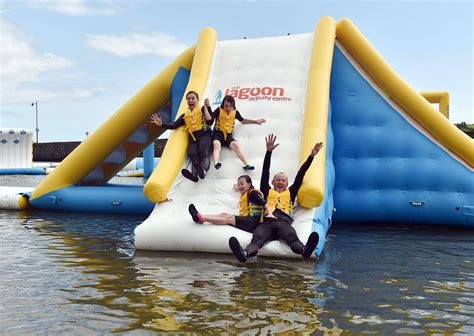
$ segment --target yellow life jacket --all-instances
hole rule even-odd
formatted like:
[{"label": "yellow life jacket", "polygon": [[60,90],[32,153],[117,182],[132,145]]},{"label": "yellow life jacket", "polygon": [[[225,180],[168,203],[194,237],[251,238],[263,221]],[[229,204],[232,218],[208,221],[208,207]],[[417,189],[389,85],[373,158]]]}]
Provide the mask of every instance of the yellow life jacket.
[{"label": "yellow life jacket", "polygon": [[[241,216],[258,217],[260,218],[260,222],[263,222],[264,212],[264,207],[251,203],[248,198],[249,191],[241,195],[239,203],[239,215]],[[255,191],[257,192],[263,196],[263,195],[260,191],[256,190]]]},{"label": "yellow life jacket", "polygon": [[225,140],[227,139],[227,135],[232,133],[234,126],[236,114],[236,110],[234,108],[231,112],[227,113],[223,108],[219,108],[219,115],[216,121],[216,123],[214,129],[222,132]]},{"label": "yellow life jacket", "polygon": [[196,141],[196,139],[193,133],[200,130],[207,130],[210,128],[205,119],[201,110],[201,106],[196,106],[192,111],[189,109],[184,113],[185,129],[185,131],[189,132],[189,133],[194,141]]},{"label": "yellow life jacket", "polygon": [[291,201],[291,194],[289,188],[280,193],[274,189],[270,189],[268,194],[267,201],[269,205],[272,210],[278,209],[286,213],[292,217],[294,212],[294,207]]}]

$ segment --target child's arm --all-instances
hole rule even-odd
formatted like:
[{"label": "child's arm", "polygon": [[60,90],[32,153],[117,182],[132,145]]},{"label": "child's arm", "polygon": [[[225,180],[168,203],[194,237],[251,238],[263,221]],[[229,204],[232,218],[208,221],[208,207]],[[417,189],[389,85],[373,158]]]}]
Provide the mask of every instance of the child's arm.
[{"label": "child's arm", "polygon": [[260,206],[263,206],[267,213],[266,217],[271,218],[276,218],[273,214],[273,212],[271,208],[266,201],[259,192],[253,190],[249,193],[248,197],[250,202]]},{"label": "child's arm", "polygon": [[262,118],[258,119],[253,119],[243,118],[238,110],[236,113],[236,119],[240,121],[243,124],[256,124],[260,125],[266,122],[266,120]]},{"label": "child's arm", "polygon": [[273,214],[271,207],[270,207],[267,202],[264,207],[265,210],[267,214],[265,217],[270,218],[276,218]]},{"label": "child's arm", "polygon": [[210,106],[209,100],[207,97],[204,101],[204,106],[202,107],[202,111],[204,114],[206,121],[210,121],[213,120],[212,115],[211,117],[212,110]]},{"label": "child's arm", "polygon": [[172,123],[163,123],[162,119],[158,116],[155,114],[153,114],[150,119],[150,122],[155,125],[159,127],[162,127],[166,129],[175,129],[185,124],[183,115],[181,115],[177,120]]},{"label": "child's arm", "polygon": [[262,118],[260,119],[249,119],[245,118],[240,122],[243,124],[256,124],[260,125],[266,122],[266,120]]}]

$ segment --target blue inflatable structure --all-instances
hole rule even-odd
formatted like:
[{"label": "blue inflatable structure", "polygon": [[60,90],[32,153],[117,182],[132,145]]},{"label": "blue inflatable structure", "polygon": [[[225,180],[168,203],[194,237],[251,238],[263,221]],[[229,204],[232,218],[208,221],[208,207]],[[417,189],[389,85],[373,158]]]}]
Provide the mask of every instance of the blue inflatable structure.
[{"label": "blue inflatable structure", "polygon": [[336,211],[334,221],[347,223],[356,222],[385,222],[474,226],[474,178],[472,170],[457,160],[424,132],[418,129],[390,104],[388,100],[363,77],[342,53],[337,46],[334,51],[330,98],[333,111],[332,127],[334,131],[334,160],[336,179],[334,194]]}]

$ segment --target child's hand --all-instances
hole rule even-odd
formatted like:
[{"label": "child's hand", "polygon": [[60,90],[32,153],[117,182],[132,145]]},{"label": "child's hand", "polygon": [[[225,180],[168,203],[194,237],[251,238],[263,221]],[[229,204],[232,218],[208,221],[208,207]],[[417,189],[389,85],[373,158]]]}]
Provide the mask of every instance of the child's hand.
[{"label": "child's hand", "polygon": [[261,125],[266,122],[266,120],[262,118],[261,119],[257,119],[256,122],[256,124]]},{"label": "child's hand", "polygon": [[324,143],[321,142],[317,143],[314,147],[313,149],[312,147],[311,153],[310,155],[314,157],[315,156],[316,156],[318,152],[319,152],[323,145],[323,144]]},{"label": "child's hand", "polygon": [[163,122],[160,116],[159,118],[156,113],[152,114],[150,118],[150,122],[160,127],[163,125]]},{"label": "child's hand", "polygon": [[205,97],[204,104],[206,107],[210,107],[210,102],[208,98],[206,98]]},{"label": "child's hand", "polygon": [[233,186],[233,190],[235,191],[239,191],[237,183],[234,183]]},{"label": "child's hand", "polygon": [[270,213],[265,216],[267,218],[276,219],[277,217],[272,214],[274,213]]}]

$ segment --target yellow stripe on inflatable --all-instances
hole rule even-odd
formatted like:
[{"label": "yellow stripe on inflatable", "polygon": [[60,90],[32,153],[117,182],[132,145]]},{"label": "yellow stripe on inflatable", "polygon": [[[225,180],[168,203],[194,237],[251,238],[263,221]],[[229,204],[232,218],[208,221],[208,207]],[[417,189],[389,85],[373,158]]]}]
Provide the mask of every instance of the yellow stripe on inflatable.
[{"label": "yellow stripe on inflatable", "polygon": [[445,117],[449,119],[449,94],[448,92],[444,92],[438,91],[440,92],[420,92],[420,93],[429,103],[434,104],[439,104],[439,110]]},{"label": "yellow stripe on inflatable", "polygon": [[456,127],[440,113],[435,113],[436,110],[432,107],[430,103],[404,81],[384,59],[348,18],[338,22],[336,32],[336,36],[342,45],[355,59],[381,88],[387,94],[407,113],[410,115],[443,146],[455,154],[458,158],[466,163],[469,167],[474,168],[474,140],[468,136]]},{"label": "yellow stripe on inflatable", "polygon": [[27,196],[23,195],[22,194],[18,200],[19,209],[28,209],[30,206],[29,202],[29,198]]},{"label": "yellow stripe on inflatable", "polygon": [[[144,187],[144,192],[147,198],[151,201],[157,203],[163,202],[167,200],[167,194],[173,183],[184,161],[188,144],[188,136],[182,127],[172,133],[168,140],[159,163],[150,177]],[[206,28],[201,31],[196,49],[189,80],[186,91],[194,91],[198,93],[201,100],[208,79],[217,38],[217,33],[211,28]],[[183,97],[177,114],[177,118],[186,111],[187,105],[185,97]]]},{"label": "yellow stripe on inflatable", "polygon": [[190,69],[193,59],[195,47],[191,47],[185,51],[137,93],[105,122],[85,141],[68,156],[63,161],[56,169],[43,180],[33,192],[31,198],[34,199],[53,191],[78,183],[103,161],[119,146],[123,143],[140,127],[145,124],[151,114],[169,102],[170,98],[170,89],[173,78],[180,67]]},{"label": "yellow stripe on inflatable", "polygon": [[123,177],[142,177],[144,176],[144,172],[142,171],[140,172],[129,173],[121,175]]},{"label": "yellow stripe on inflatable", "polygon": [[330,17],[322,17],[316,26],[308,80],[307,92],[300,153],[300,165],[306,160],[312,149],[317,142],[323,142],[323,147],[315,158],[313,163],[307,172],[305,178],[297,196],[299,205],[308,208],[313,208],[319,206],[322,202],[324,198],[325,182],[326,140],[328,121],[330,83],[336,28],[336,21]]}]

